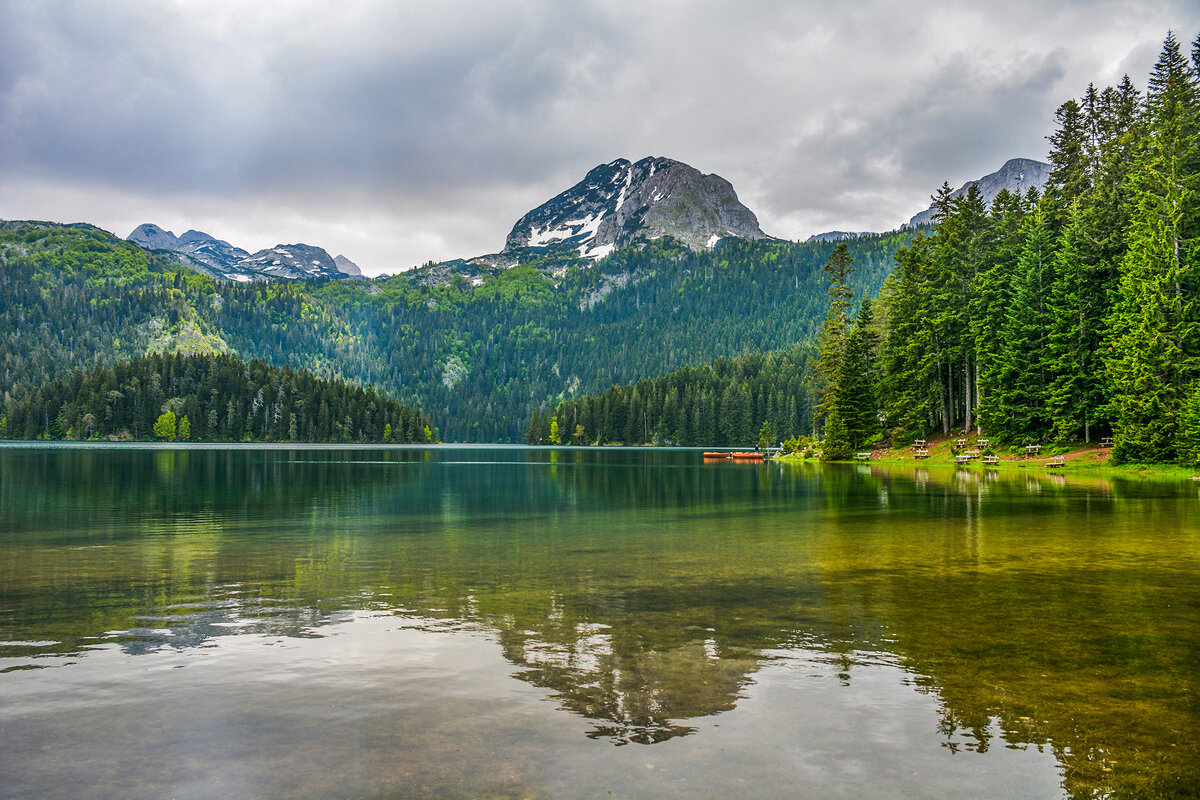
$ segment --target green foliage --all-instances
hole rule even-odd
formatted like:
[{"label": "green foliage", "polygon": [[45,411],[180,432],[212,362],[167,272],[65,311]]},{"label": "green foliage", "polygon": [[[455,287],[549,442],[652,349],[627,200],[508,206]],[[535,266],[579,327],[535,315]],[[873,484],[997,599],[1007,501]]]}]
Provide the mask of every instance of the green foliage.
[{"label": "green foliage", "polygon": [[153,426],[153,434],[155,438],[171,442],[176,441],[177,431],[177,420],[174,412],[167,410],[158,417]]},{"label": "green foliage", "polygon": [[764,420],[760,429],[757,442],[757,447],[760,451],[764,452],[771,447],[774,440],[774,435],[769,420]]},{"label": "green foliage", "polygon": [[848,432],[836,407],[828,416],[824,431],[824,437],[821,443],[821,461],[837,461],[849,459],[853,452],[853,446],[849,438]]},{"label": "green foliage", "polygon": [[1185,397],[1180,412],[1177,439],[1177,450],[1179,464],[1192,467],[1200,466],[1200,383],[1195,383]]}]

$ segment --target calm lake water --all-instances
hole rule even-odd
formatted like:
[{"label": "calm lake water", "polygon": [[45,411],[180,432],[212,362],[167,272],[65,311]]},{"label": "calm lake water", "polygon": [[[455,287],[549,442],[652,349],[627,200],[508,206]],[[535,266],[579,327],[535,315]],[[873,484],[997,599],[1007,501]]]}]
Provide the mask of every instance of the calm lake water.
[{"label": "calm lake water", "polygon": [[703,464],[698,451],[492,448],[366,449],[121,449],[0,447],[0,797],[579,798],[597,797],[1060,798],[1194,796],[1200,789],[1200,496],[1197,485],[915,468]]}]

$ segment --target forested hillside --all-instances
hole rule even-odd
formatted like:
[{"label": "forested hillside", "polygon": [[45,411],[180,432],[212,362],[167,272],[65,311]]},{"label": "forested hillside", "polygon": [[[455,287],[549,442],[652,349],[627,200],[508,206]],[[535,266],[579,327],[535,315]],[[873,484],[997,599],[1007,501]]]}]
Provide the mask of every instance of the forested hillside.
[{"label": "forested hillside", "polygon": [[170,441],[343,442],[425,443],[438,440],[428,417],[372,390],[315,378],[309,373],[271,367],[260,361],[244,362],[230,355],[189,355],[161,353],[86,370],[79,370],[66,379],[55,380],[35,390],[27,400],[9,403],[0,421],[0,438],[101,439],[166,440]]},{"label": "forested hillside", "polygon": [[[490,275],[479,285],[456,276],[450,266],[372,280],[238,285],[214,281],[91,227],[4,222],[0,228],[0,360],[6,404],[26,402],[46,383],[75,371],[159,351],[228,352],[377,388],[428,413],[446,440],[517,441],[532,410],[573,396],[750,351],[778,350],[812,337],[825,313],[822,269],[833,244],[727,240],[712,251],[694,252],[663,239],[616,251],[597,265],[564,256],[550,256]],[[873,293],[892,267],[894,251],[912,237],[909,233],[860,238],[849,244],[857,265],[855,289]]]}]

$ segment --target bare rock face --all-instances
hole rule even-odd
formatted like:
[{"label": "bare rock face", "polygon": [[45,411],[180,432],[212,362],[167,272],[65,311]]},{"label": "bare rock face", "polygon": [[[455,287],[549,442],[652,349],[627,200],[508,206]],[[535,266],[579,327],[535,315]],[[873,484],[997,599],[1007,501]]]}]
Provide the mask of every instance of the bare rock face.
[{"label": "bare rock face", "polygon": [[720,176],[703,174],[687,164],[661,157],[649,157],[634,163],[621,159],[595,167],[577,184],[528,213],[514,224],[501,255],[524,249],[563,244],[576,248],[584,258],[599,259],[616,248],[639,240],[671,236],[693,249],[711,248],[723,237],[758,239],[769,238],[759,227],[756,215],[740,202],[731,184]]},{"label": "bare rock face", "polygon": [[352,261],[344,255],[340,254],[334,257],[334,262],[338,270],[347,276],[358,277],[362,277],[363,273],[356,263]]},{"label": "bare rock face", "polygon": [[301,244],[280,245],[257,252],[237,264],[238,271],[279,279],[337,278],[345,276],[337,267],[332,257],[322,248]]},{"label": "bare rock face", "polygon": [[[962,196],[973,184],[978,187],[985,204],[989,205],[1003,188],[1014,194],[1024,194],[1032,187],[1042,192],[1047,181],[1052,168],[1050,164],[1030,159],[1016,158],[1008,161],[997,171],[979,179],[968,182],[954,192],[955,197]],[[914,227],[931,223],[934,209],[932,203],[929,208],[912,217],[906,227]]]},{"label": "bare rock face", "polygon": [[178,262],[218,278],[236,281],[323,278],[341,278],[362,273],[346,258],[346,262],[354,272],[341,269],[324,249],[303,244],[281,245],[252,254],[225,241],[196,230],[189,230],[179,237],[152,224],[139,225],[126,239],[147,249],[166,251]]}]

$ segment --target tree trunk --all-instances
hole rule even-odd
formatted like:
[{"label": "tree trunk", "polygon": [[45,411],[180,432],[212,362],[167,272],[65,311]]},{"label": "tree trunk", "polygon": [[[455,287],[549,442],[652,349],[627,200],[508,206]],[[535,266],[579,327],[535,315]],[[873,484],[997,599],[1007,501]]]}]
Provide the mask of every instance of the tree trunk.
[{"label": "tree trunk", "polygon": [[[976,410],[979,406],[983,395],[979,385],[979,374],[980,370],[979,365],[978,353],[977,352],[974,364],[974,382],[976,397]],[[977,413],[976,418],[976,434],[981,436],[982,432],[981,426]]]},{"label": "tree trunk", "polygon": [[972,426],[972,418],[971,373],[969,351],[965,351],[964,359],[963,386],[964,408],[964,434],[969,433]]}]

